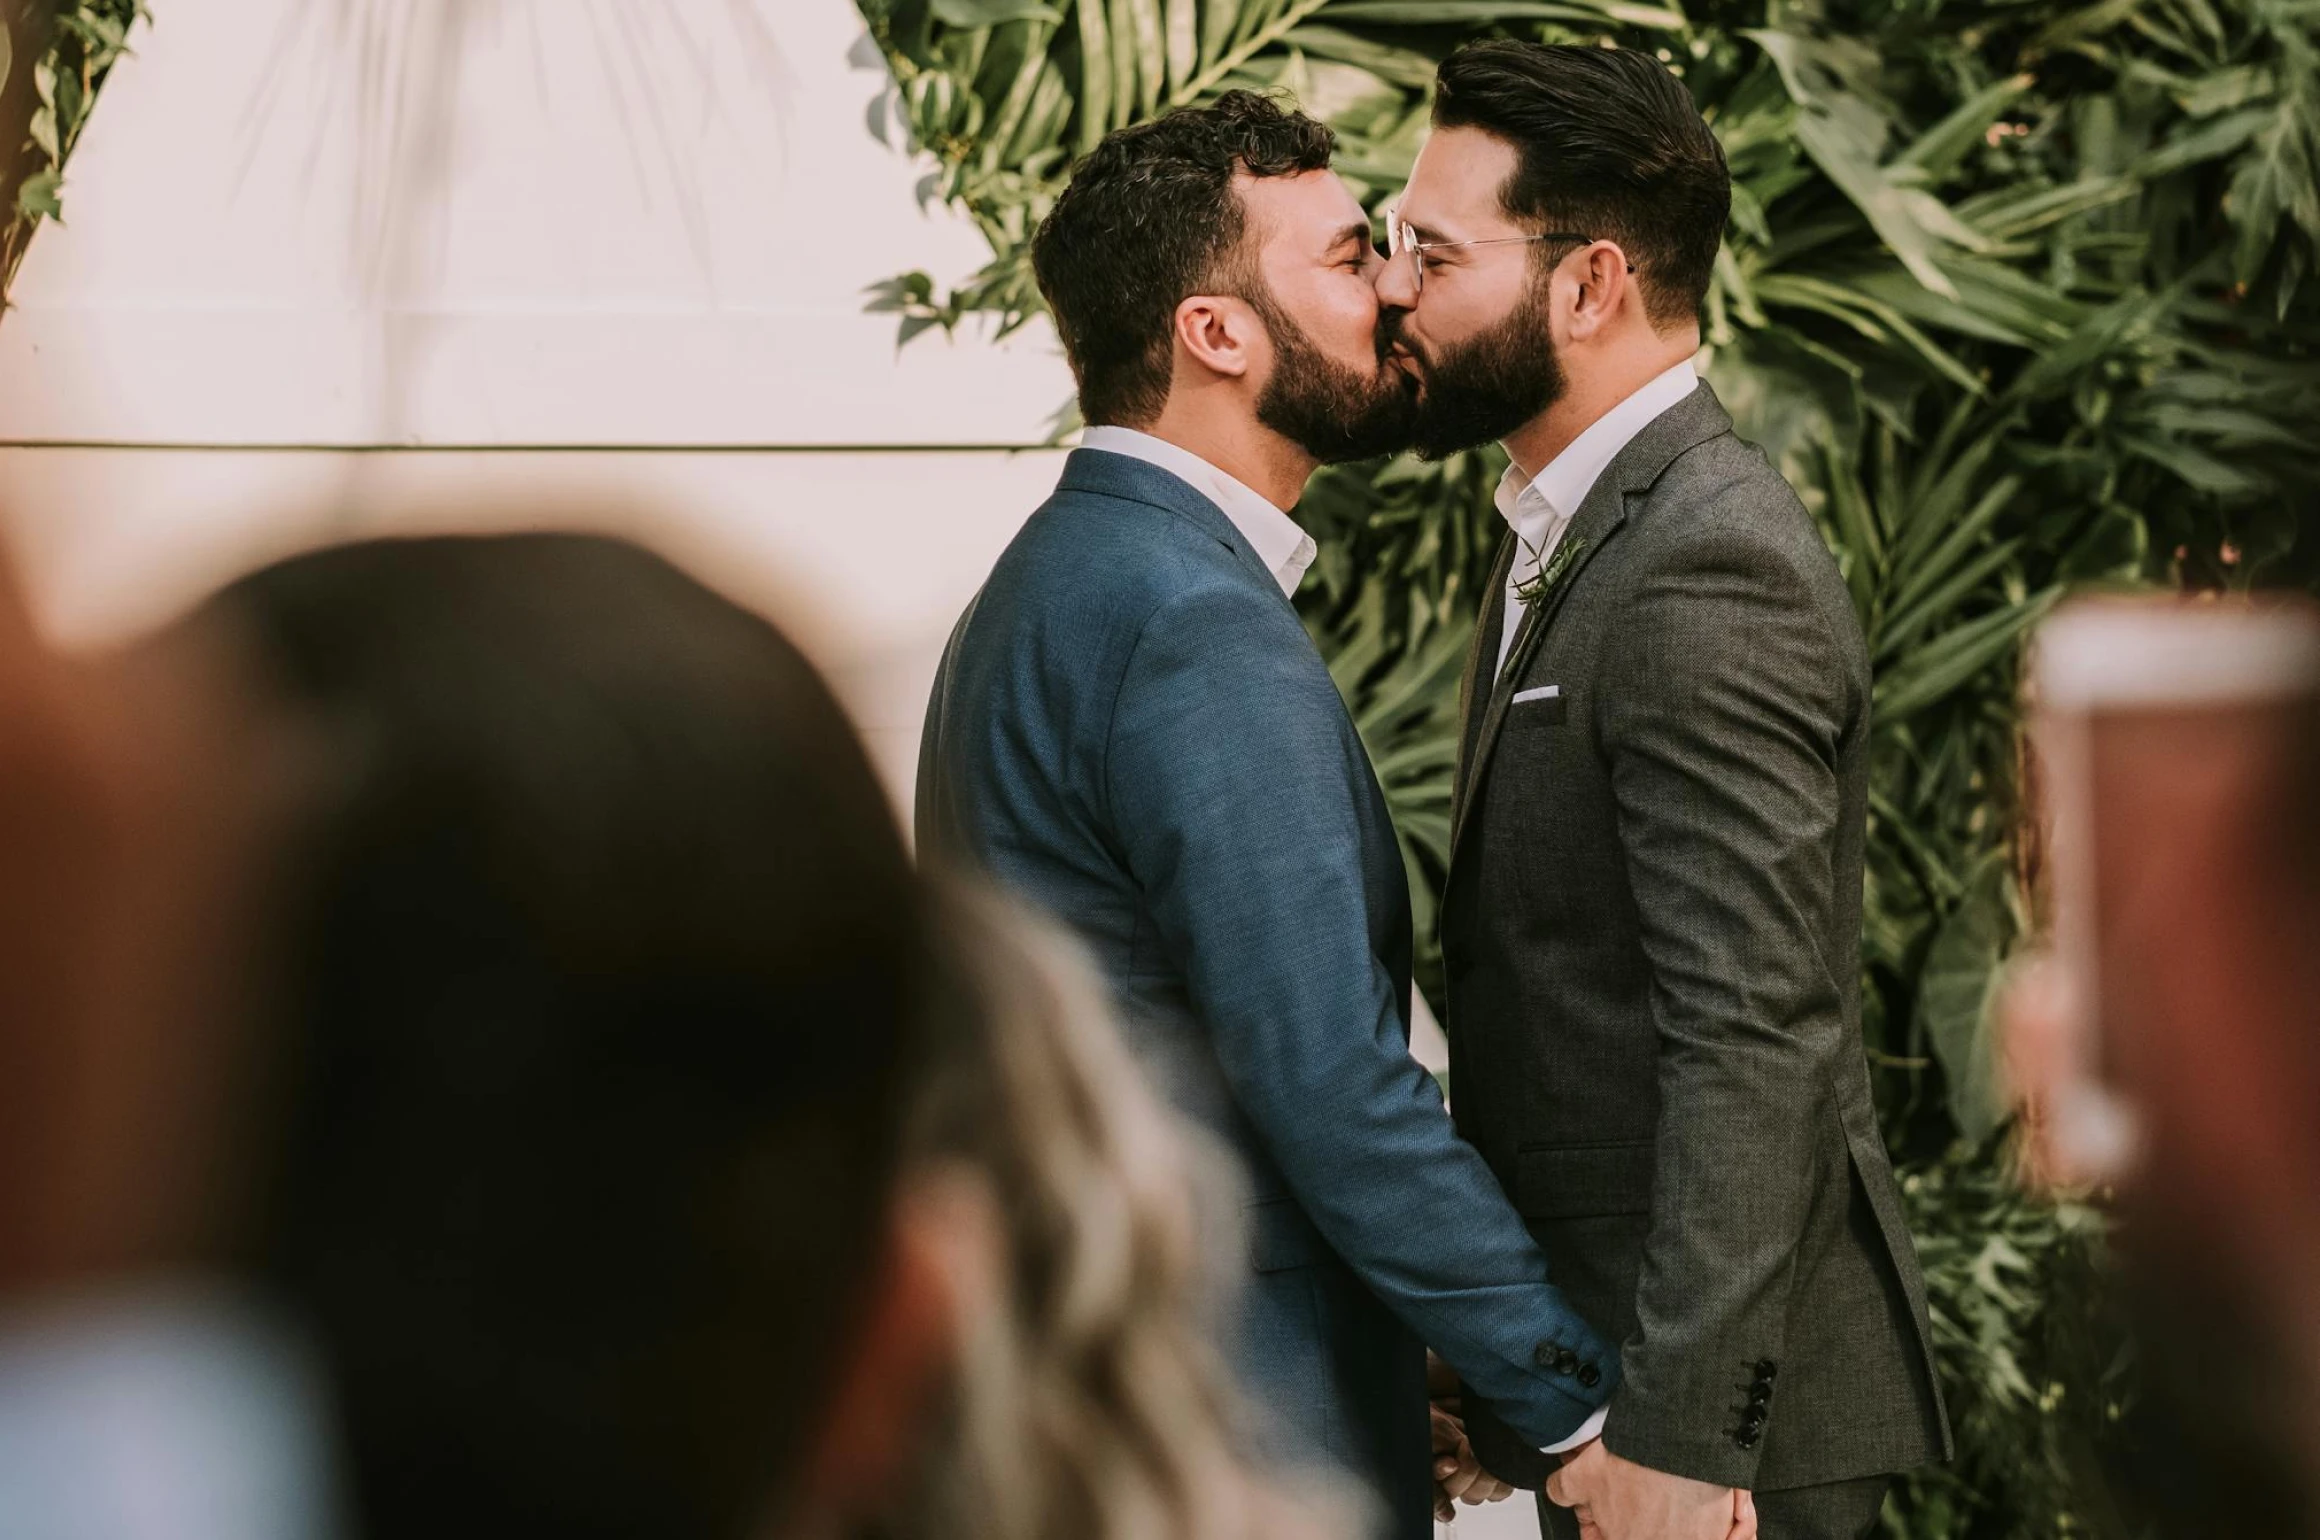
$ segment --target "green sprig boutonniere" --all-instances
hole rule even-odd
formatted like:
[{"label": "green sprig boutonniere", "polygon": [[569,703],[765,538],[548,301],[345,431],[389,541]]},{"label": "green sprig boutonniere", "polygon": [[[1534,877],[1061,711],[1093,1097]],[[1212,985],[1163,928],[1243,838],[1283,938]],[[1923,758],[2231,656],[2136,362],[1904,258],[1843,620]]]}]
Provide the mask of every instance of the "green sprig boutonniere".
[{"label": "green sprig boutonniere", "polygon": [[1527,608],[1534,607],[1557,587],[1589,544],[1585,538],[1564,540],[1544,564],[1538,562],[1536,549],[1523,542],[1533,555],[1535,570],[1533,576],[1515,586],[1515,595]]}]

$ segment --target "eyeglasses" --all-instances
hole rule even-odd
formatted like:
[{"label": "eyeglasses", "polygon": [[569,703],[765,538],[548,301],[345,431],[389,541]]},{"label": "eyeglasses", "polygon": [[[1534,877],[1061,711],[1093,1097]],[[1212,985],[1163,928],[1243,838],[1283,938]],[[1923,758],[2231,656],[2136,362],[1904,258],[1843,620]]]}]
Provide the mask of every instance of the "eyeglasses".
[{"label": "eyeglasses", "polygon": [[[1393,258],[1409,257],[1415,288],[1422,293],[1428,252],[1453,248],[1555,242],[1583,245],[1593,244],[1597,237],[1575,232],[1548,232],[1544,234],[1450,242],[1428,242],[1419,240],[1409,225],[1402,220],[1397,210],[1389,210],[1386,217],[1389,255]],[[1634,263],[1627,263],[1627,272],[1634,273]]]}]

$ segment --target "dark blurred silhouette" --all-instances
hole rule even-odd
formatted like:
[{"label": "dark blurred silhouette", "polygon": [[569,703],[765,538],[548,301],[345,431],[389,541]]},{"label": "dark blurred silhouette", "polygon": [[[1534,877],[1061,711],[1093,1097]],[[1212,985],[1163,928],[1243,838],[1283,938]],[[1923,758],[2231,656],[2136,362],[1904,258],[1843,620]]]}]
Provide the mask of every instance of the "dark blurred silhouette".
[{"label": "dark blurred silhouette", "polygon": [[339,1405],[354,1510],[369,1537],[535,1534],[723,1539],[829,1528],[870,1502],[908,1449],[901,1429],[947,1352],[947,1303],[889,1226],[901,1115],[931,974],[923,903],[890,810],[852,729],[812,668],[775,628],[637,549],[596,538],[545,536],[358,544],[285,562],[234,585],[193,622],[233,632],[298,738],[309,786],[278,887],[281,1148],[259,1243],[259,1271],[313,1333]]},{"label": "dark blurred silhouette", "polygon": [[1232,1255],[1237,1196],[1227,1162],[1153,1098],[1076,949],[1010,909],[921,881],[858,739],[820,678],[779,631],[638,549],[597,538],[537,535],[365,543],[288,560],[237,583],[167,633],[100,667],[54,659],[0,594],[0,833],[0,1149],[0,1535],[19,1540],[263,1540],[540,1535],[668,1540],[1318,1540],[1359,1526],[1258,1463],[1210,1334],[1227,1307],[1207,1259]]},{"label": "dark blurred silhouette", "polygon": [[595,538],[530,536],[366,544],[286,561],[237,584],[172,631],[105,665],[63,662],[41,647],[12,588],[0,588],[0,1531],[12,1539],[527,1534],[725,1539],[843,1535],[894,1502],[956,1353],[955,1289],[974,1246],[969,1208],[905,1189],[899,1157],[904,1105],[922,1073],[935,966],[922,891],[862,747],[824,685],[780,632],[637,549]]},{"label": "dark blurred silhouette", "polygon": [[2141,1443],[2165,1454],[2132,1482],[2169,1534],[2188,1536],[2320,1536],[2320,616],[2307,605],[2116,600],[2063,613],[2042,636],[2036,682],[2040,788],[2051,825],[2055,954],[2013,991],[2008,1058],[2031,1108],[2032,1166],[2062,1180],[2116,1182],[2146,1385]]}]

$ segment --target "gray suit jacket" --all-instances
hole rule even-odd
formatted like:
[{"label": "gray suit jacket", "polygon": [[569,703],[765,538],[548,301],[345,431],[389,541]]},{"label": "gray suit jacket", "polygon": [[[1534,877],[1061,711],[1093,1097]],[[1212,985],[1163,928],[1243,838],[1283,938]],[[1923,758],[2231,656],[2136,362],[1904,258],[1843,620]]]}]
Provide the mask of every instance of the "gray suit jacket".
[{"label": "gray suit jacket", "polygon": [[1379,786],[1329,672],[1275,581],[1220,509],[1174,475],[1129,457],[1082,449],[1069,459],[1060,487],[1011,544],[953,636],[930,702],[917,791],[921,850],[974,863],[1076,927],[1117,989],[1133,1040],[1182,1106],[1223,1134],[1244,1159],[1252,1184],[1249,1299],[1238,1354],[1276,1422],[1370,1481],[1409,1540],[1431,1535],[1422,1340],[1493,1398],[1526,1439],[1549,1443],[1571,1433],[1617,1382],[1617,1358],[1548,1280],[1547,1265],[1479,1156],[1454,1132],[1433,1082],[1408,1055],[1411,923],[1402,861]]},{"label": "gray suit jacket", "polygon": [[[1492,680],[1513,542],[1502,552],[1468,668],[1451,865],[1443,912],[1456,1121],[1501,1178],[1581,1311],[1621,1339],[1626,1378],[1610,1404],[1607,1447],[1643,1465],[1717,1483],[1767,1491],[1896,1471],[1947,1455],[1949,1437],[1932,1369],[1924,1288],[1874,1114],[1858,1023],[1870,677],[1863,641],[1840,573],[1796,496],[1702,386],[1639,433],[1605,470],[1567,530],[1563,575],[1528,608],[1504,670]],[[1474,1442],[1505,1473],[1543,1474],[1518,1440],[1482,1416]],[[1514,695],[1554,685],[1561,693],[1516,704]]]}]

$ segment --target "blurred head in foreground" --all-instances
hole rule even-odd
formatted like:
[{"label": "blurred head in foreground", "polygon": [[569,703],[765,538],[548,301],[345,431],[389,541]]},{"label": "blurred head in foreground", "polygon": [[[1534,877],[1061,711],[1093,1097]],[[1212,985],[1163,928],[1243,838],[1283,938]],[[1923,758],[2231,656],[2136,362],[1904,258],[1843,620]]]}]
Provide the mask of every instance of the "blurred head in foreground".
[{"label": "blurred head in foreground", "polygon": [[2040,636],[2035,682],[2039,787],[2052,830],[2053,955],[2010,999],[2008,1056],[2028,1101],[2033,1165],[2066,1180],[2117,1183],[2126,1220],[2122,1241],[2139,1300],[2153,1437],[2171,1450],[2152,1494],[2178,1534],[2320,1535],[2320,1164],[2320,610],[2287,602],[2103,601],[2064,611]]},{"label": "blurred head in foreground", "polygon": [[934,972],[924,904],[881,790],[846,719],[810,666],[777,630],[638,549],[596,538],[531,536],[361,544],[287,561],[234,585],[196,620],[248,652],[306,783],[274,898],[281,1151],[262,1226],[262,1273],[315,1337],[338,1403],[359,1528],[373,1537],[462,1533],[715,1537],[830,1533],[884,1499],[951,1348],[946,1219],[895,1197],[901,1120]]},{"label": "blurred head in foreground", "polygon": [[1315,1496],[1298,1476],[1256,1461],[1237,1393],[1214,1347],[1226,1300],[1212,1264],[1234,1253],[1238,1187],[1223,1150],[1160,1103],[1112,1022],[1108,994],[1075,943],[1054,928],[984,893],[950,888],[941,895],[942,935],[961,986],[910,1121],[910,1161],[926,1180],[948,1168],[972,1172],[1003,1211],[1004,1246],[989,1294],[999,1305],[972,1315],[945,1433],[895,1521],[893,1533],[917,1540],[1319,1540],[1364,1532],[1356,1517]]},{"label": "blurred head in foreground", "polygon": [[[29,947],[0,980],[0,1145],[11,1156],[0,1228],[1,1532],[135,1537],[163,1532],[95,1489],[121,1483],[193,1509],[226,1491],[237,1534],[314,1537],[331,1531],[323,1443],[337,1444],[354,1532],[792,1540],[877,1533],[901,1540],[1295,1540],[1350,1532],[1254,1463],[1208,1334],[1215,1306],[1200,1259],[1230,1252],[1231,1181],[1146,1090],[1083,963],[1047,930],[976,895],[929,891],[911,871],[871,767],[826,688],[779,632],[640,551],[601,539],[535,536],[364,544],[287,561],[236,584],[188,623],[102,672],[49,659],[0,604],[0,696],[16,708],[0,891]],[[88,1427],[68,1468],[12,1488],[7,1412],[86,1406],[91,1382],[145,1395],[188,1363],[256,1359],[256,1369],[139,1406],[141,1442]],[[166,1300],[243,1299],[252,1278],[318,1360],[257,1423],[219,1400],[282,1388],[265,1311],[130,1311],[104,1303],[126,1282]],[[22,1307],[64,1302],[32,1342],[49,1371],[24,1400]],[[205,1439],[205,1420],[243,1424],[238,1441]],[[182,1457],[223,1452],[196,1480]]]}]

